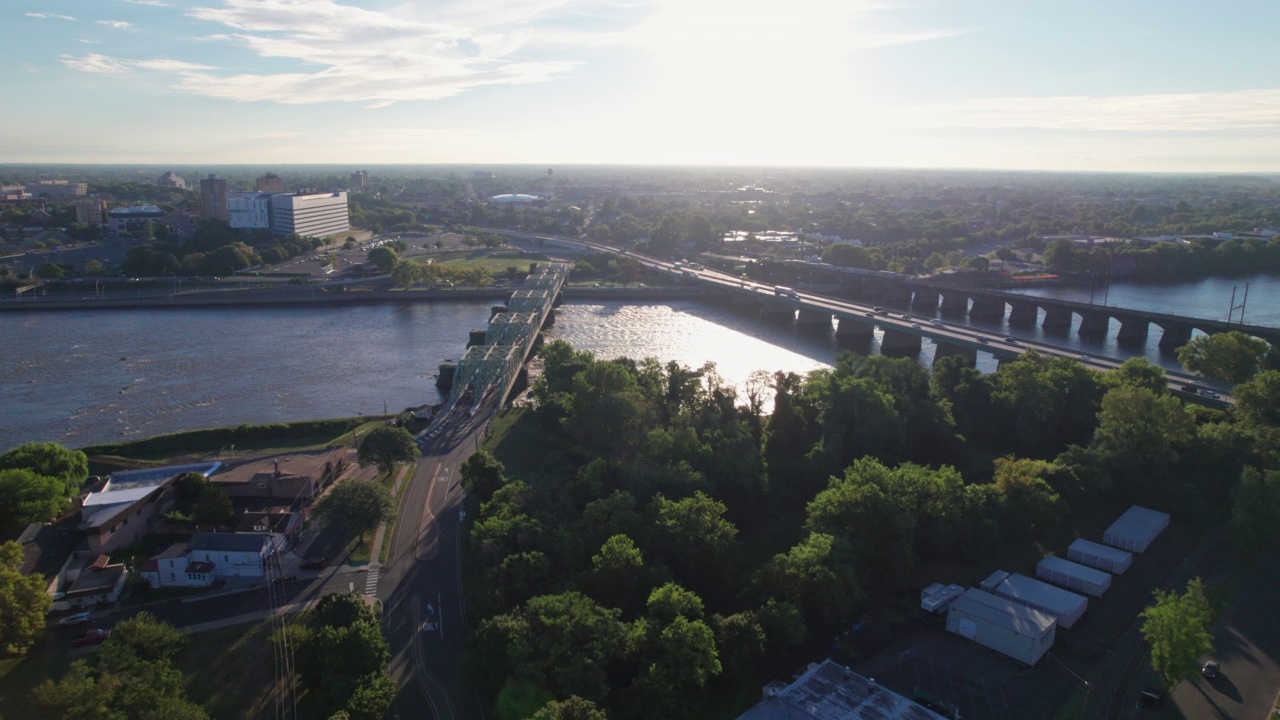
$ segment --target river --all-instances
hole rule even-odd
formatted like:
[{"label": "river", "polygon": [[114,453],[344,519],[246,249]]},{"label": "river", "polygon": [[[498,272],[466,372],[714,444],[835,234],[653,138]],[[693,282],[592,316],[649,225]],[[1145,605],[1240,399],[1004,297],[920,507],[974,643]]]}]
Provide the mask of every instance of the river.
[{"label": "river", "polygon": [[[0,452],[28,440],[51,440],[75,447],[206,427],[374,414],[441,401],[433,380],[439,361],[462,355],[470,329],[485,326],[491,302],[479,300],[415,304],[239,309],[168,309],[0,313]],[[557,322],[547,334],[602,357],[651,357],[695,367],[712,360],[724,380],[740,387],[754,370],[805,372],[832,364],[838,350],[833,335],[765,322],[734,308],[691,300],[641,305],[614,301],[571,303],[557,309]],[[1177,285],[1114,284],[1109,293],[1109,304],[1224,318],[1232,284],[1243,286],[1244,280],[1207,280]],[[1280,326],[1280,278],[1252,278],[1247,321]],[[1112,337],[1100,343],[1083,342],[1074,335],[1043,339],[1086,352],[1122,355]],[[1158,350],[1156,330],[1141,353],[1172,368],[1177,362]],[[1032,293],[1088,300],[1088,289],[1040,288]],[[994,358],[981,352],[979,369],[994,370]],[[926,341],[920,357],[927,362],[933,355],[932,345]],[[1039,337],[1038,329],[1017,334]]]}]

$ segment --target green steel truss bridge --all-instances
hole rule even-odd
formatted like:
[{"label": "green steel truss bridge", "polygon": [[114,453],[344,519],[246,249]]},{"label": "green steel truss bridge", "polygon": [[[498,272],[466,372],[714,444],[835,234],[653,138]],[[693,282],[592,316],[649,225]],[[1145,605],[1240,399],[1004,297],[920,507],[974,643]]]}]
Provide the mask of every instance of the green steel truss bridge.
[{"label": "green steel truss bridge", "polygon": [[469,405],[472,413],[487,402],[502,402],[511,391],[541,329],[551,315],[568,274],[569,265],[561,263],[540,263],[527,278],[522,288],[515,291],[505,307],[498,306],[488,324],[484,344],[469,347],[457,367],[449,397],[445,404],[448,412]]}]

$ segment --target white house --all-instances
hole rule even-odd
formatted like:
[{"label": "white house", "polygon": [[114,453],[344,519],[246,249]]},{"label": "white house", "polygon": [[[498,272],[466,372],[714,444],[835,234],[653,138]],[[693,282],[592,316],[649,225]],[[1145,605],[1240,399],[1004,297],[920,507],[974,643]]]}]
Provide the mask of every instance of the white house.
[{"label": "white house", "polygon": [[153,587],[204,587],[217,580],[231,578],[263,578],[269,574],[273,565],[270,561],[271,556],[283,538],[267,533],[246,533],[232,532],[224,533],[202,532],[194,534],[189,542],[175,544],[143,565],[141,576]]}]

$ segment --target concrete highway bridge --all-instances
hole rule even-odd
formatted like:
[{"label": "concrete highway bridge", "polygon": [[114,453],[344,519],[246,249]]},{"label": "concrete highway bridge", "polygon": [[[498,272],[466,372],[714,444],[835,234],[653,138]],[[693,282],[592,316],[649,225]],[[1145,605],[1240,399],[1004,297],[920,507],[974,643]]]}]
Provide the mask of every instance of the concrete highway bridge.
[{"label": "concrete highway bridge", "polygon": [[796,262],[806,273],[826,279],[840,277],[853,296],[866,298],[896,307],[908,307],[931,316],[939,309],[944,317],[969,318],[998,323],[1006,317],[1011,327],[1032,327],[1039,323],[1048,334],[1067,335],[1077,315],[1080,319],[1077,332],[1083,339],[1098,340],[1108,335],[1113,320],[1118,324],[1117,343],[1139,345],[1145,343],[1153,325],[1161,329],[1160,348],[1170,351],[1187,343],[1195,330],[1208,334],[1229,331],[1238,331],[1263,339],[1272,344],[1280,344],[1280,328],[1222,321],[1027,295],[989,287],[959,287],[941,282],[893,273],[834,267],[820,263]]}]

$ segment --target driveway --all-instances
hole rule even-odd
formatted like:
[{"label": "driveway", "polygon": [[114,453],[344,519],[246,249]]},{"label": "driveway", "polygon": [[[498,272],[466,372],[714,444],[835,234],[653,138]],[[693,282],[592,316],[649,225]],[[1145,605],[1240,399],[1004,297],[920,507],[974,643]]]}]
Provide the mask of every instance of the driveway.
[{"label": "driveway", "polygon": [[1264,558],[1256,564],[1251,575],[1244,581],[1214,630],[1215,658],[1220,662],[1220,675],[1212,680],[1199,676],[1178,685],[1172,693],[1172,700],[1185,718],[1216,718],[1236,720],[1267,720],[1280,687],[1280,620],[1277,616],[1277,600],[1280,596],[1280,550]]}]

